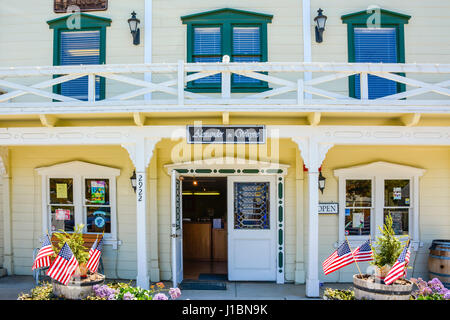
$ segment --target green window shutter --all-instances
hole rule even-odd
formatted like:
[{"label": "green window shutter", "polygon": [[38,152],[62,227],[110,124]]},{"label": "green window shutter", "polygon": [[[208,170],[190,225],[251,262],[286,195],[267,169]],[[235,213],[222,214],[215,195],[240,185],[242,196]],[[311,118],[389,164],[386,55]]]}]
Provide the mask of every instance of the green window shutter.
[{"label": "green window shutter", "polygon": [[[396,57],[390,57],[390,59],[396,58],[396,63],[405,63],[404,25],[408,23],[411,17],[411,16],[383,9],[374,9],[370,10],[365,10],[341,16],[342,22],[347,25],[348,49],[348,62],[364,62],[358,59],[355,44],[355,29],[357,30],[363,28],[386,28],[395,29],[396,45]],[[357,76],[351,76],[349,79],[349,96],[355,98],[359,96],[358,88],[356,88],[355,84],[357,80]],[[401,92],[405,91],[405,85],[397,83],[396,88],[396,92]],[[377,96],[381,96],[379,88],[377,88]],[[371,90],[369,82],[369,94]],[[393,92],[388,92],[385,94],[389,94]],[[373,24],[377,22],[377,26]]]},{"label": "green window shutter", "polygon": [[[81,34],[84,32],[94,34],[98,34],[99,42],[96,47],[100,49],[95,61],[99,64],[106,64],[106,28],[111,25],[111,19],[83,13],[73,15],[69,15],[48,21],[49,28],[54,30],[53,57],[53,63],[55,66],[64,65],[70,65],[70,59],[63,60],[68,57],[64,52],[65,48],[67,49],[66,39],[72,32],[77,32]],[[99,100],[105,99],[105,79],[102,77],[98,77],[97,90],[101,91],[96,96],[96,100],[101,99]],[[61,94],[63,84],[54,86],[53,92],[56,93]],[[90,64],[94,63],[93,60],[86,57],[88,62],[82,64]],[[79,64],[76,60],[71,60],[74,65]],[[75,22],[79,22],[79,26],[73,23]],[[84,49],[93,49],[88,46]],[[73,96],[76,98],[80,98],[80,96]]]},{"label": "green window shutter", "polygon": [[[267,62],[267,24],[272,22],[272,15],[226,8],[181,17],[182,22],[187,25],[187,62],[221,62],[223,56],[228,54],[233,62]],[[232,80],[232,92],[246,92],[267,90],[267,83],[246,77],[233,75]],[[196,92],[221,92],[221,76],[219,74],[188,83],[187,89]]]}]

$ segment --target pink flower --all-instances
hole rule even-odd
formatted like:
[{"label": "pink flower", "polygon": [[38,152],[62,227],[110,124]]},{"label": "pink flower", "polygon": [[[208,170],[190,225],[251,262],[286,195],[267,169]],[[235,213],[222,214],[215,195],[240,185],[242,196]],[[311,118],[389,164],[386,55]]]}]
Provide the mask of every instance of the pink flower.
[{"label": "pink flower", "polygon": [[169,292],[169,296],[170,295],[172,300],[174,300],[181,296],[181,292],[179,288],[170,288]]},{"label": "pink flower", "polygon": [[165,294],[161,293],[157,293],[153,298],[153,300],[168,300],[168,298]]}]

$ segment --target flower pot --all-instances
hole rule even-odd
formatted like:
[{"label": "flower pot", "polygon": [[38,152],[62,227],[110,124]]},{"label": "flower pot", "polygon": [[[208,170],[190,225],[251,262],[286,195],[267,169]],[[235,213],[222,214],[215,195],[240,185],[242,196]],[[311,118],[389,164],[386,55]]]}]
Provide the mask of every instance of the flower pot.
[{"label": "flower pot", "polygon": [[52,282],[53,288],[53,292],[57,297],[70,300],[80,300],[84,299],[93,293],[93,286],[99,284],[97,285],[104,284],[105,276],[100,274],[96,274],[89,277],[91,278],[81,280],[74,278],[66,285],[65,285],[54,280]]},{"label": "flower pot", "polygon": [[402,279],[397,280],[391,285],[387,285],[375,282],[375,277],[365,274],[363,275],[353,275],[353,282],[355,297],[358,300],[409,300],[412,292],[413,284],[410,280]]}]

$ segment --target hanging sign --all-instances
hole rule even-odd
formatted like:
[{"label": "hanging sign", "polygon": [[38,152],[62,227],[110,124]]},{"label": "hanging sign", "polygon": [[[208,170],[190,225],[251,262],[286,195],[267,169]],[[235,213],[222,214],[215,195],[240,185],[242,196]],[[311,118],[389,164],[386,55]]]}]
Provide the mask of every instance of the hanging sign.
[{"label": "hanging sign", "polygon": [[67,199],[67,184],[56,184],[56,195],[57,199]]},{"label": "hanging sign", "polygon": [[318,213],[321,214],[338,214],[339,210],[339,204],[337,203],[319,203],[318,208]]},{"label": "hanging sign", "polygon": [[88,11],[102,11],[107,10],[108,6],[108,0],[54,0],[54,13],[67,13],[69,7],[74,6],[79,8],[81,12]]},{"label": "hanging sign", "polygon": [[393,190],[393,200],[401,200],[402,196],[402,188],[400,187],[394,187]]},{"label": "hanging sign", "polygon": [[70,220],[70,210],[66,209],[56,209],[55,212],[55,219],[58,221],[65,221]]},{"label": "hanging sign", "polygon": [[233,126],[234,125],[226,126],[205,126],[187,125],[187,139],[189,144],[264,144],[265,142],[266,130],[264,125],[246,126],[239,125]]},{"label": "hanging sign", "polygon": [[105,204],[106,185],[105,181],[92,181],[91,184],[91,203]]}]

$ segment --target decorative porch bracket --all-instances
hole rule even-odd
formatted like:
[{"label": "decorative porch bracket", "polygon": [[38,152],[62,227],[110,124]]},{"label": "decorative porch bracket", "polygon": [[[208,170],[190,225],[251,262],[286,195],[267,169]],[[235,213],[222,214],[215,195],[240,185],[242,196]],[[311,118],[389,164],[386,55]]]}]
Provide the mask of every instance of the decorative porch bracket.
[{"label": "decorative porch bracket", "polygon": [[149,289],[149,283],[150,279],[148,269],[148,262],[147,241],[146,237],[147,231],[147,225],[146,221],[147,213],[147,168],[153,155],[156,144],[159,142],[160,138],[142,138],[133,143],[122,144],[122,147],[126,149],[136,169],[136,180],[137,178],[136,189],[137,212],[136,219],[137,227],[136,231],[137,235],[137,275],[136,282],[137,286],[145,289]]},{"label": "decorative porch bracket", "polygon": [[321,166],[329,149],[334,146],[334,144],[328,143],[320,143],[315,141],[313,137],[293,137],[292,139],[298,146],[306,168],[308,169],[308,190],[309,198],[308,202],[309,206],[308,241],[308,264],[306,280],[306,295],[309,297],[320,297],[319,291],[320,285],[318,274],[318,253],[319,231],[318,206],[319,202],[318,183],[319,169]]}]

